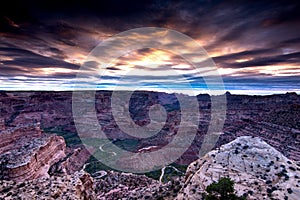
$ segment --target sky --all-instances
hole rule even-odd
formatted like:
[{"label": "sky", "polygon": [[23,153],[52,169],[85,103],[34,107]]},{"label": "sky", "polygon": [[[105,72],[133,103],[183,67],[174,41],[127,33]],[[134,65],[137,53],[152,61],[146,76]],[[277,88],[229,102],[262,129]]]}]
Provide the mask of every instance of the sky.
[{"label": "sky", "polygon": [[[186,43],[186,55],[191,55],[193,60],[197,61],[202,70],[198,71],[186,60],[173,52],[162,49],[148,48],[127,52],[122,45],[113,47],[115,51],[124,50],[124,55],[111,61],[104,71],[98,62],[93,62],[88,59],[94,49],[108,39],[118,34],[131,29],[146,27],[158,27],[173,30],[183,34],[191,38],[205,49],[204,54],[212,59],[224,84],[224,90],[239,94],[267,94],[293,92],[300,93],[300,2],[287,0],[281,1],[215,1],[211,0],[187,1],[127,1],[119,0],[103,1],[99,0],[71,1],[20,1],[10,0],[8,4],[2,5],[0,9],[0,90],[55,90],[88,89],[92,87],[111,90],[118,88],[132,89],[139,85],[141,90],[149,90],[164,91],[171,88],[178,92],[187,93],[204,93],[208,90],[203,79],[206,66],[202,66],[203,59],[196,54],[190,44]],[[90,66],[89,73],[94,75],[83,84],[76,85],[76,77],[81,70],[82,66]],[[150,43],[162,43],[167,42],[163,33],[151,38]],[[141,33],[130,39],[143,43],[145,38]],[[178,39],[168,39],[167,44],[176,48]],[[186,87],[185,83],[189,83],[190,87]],[[98,55],[101,60],[103,55]]]}]

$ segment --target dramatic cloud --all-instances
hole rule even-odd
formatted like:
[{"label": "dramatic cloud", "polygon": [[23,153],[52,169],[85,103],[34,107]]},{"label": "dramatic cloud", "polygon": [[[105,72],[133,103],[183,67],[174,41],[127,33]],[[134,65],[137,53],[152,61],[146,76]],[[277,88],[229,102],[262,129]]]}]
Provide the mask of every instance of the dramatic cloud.
[{"label": "dramatic cloud", "polygon": [[[101,76],[97,74],[100,64],[96,61],[90,61],[86,60],[91,50],[104,40],[115,34],[134,28],[151,26],[169,28],[185,34],[189,36],[202,45],[215,62],[219,72],[223,77],[225,88],[233,92],[246,93],[261,92],[259,93],[295,91],[299,93],[300,61],[300,2],[287,0],[273,1],[222,1],[218,0],[184,1],[157,0],[153,1],[125,1],[119,0],[105,1],[87,0],[83,2],[75,1],[11,1],[0,7],[0,90],[27,89],[46,89],[64,90],[72,88],[76,74],[80,66],[84,65],[88,68],[86,73],[93,73],[90,80],[91,84],[103,89],[110,89],[117,84],[129,87],[135,83],[139,83],[157,89],[159,84],[165,84],[184,92],[181,83],[188,82],[196,89],[206,89],[202,74],[209,74],[210,70],[205,68],[205,60],[193,55],[194,51],[191,47],[185,54],[199,65],[202,70],[198,71],[180,56],[158,49],[141,49],[127,54],[114,61],[106,69],[105,74]],[[165,44],[170,48],[181,48],[175,38]],[[159,43],[164,42],[164,36],[157,36],[153,43]],[[124,48],[129,44],[124,41],[124,45],[118,45],[114,51]],[[138,40],[144,43],[142,36],[134,36],[131,40]],[[81,87],[87,87],[88,81],[83,79]],[[175,71],[180,75],[176,76],[169,71]]]}]

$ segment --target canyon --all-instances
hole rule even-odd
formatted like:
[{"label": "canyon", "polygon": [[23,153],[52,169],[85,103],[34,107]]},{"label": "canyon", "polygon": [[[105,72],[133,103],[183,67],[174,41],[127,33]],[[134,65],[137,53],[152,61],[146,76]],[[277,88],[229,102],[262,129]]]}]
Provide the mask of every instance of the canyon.
[{"label": "canyon", "polygon": [[[31,194],[41,199],[68,199],[68,195],[73,191],[72,199],[114,199],[118,198],[135,199],[186,199],[199,199],[201,194],[205,192],[204,187],[223,176],[231,177],[236,183],[236,188],[240,195],[244,195],[249,199],[287,199],[296,199],[299,195],[299,187],[300,135],[300,98],[296,93],[262,96],[253,96],[225,94],[227,102],[226,115],[223,129],[218,135],[218,140],[211,151],[204,152],[203,157],[199,155],[204,138],[209,127],[211,111],[211,96],[204,94],[195,97],[185,96],[188,102],[196,98],[199,105],[199,122],[196,135],[190,146],[176,162],[150,174],[140,175],[117,172],[103,164],[93,157],[93,153],[100,153],[104,156],[114,156],[118,153],[110,150],[110,143],[131,152],[137,153],[154,152],[162,148],[176,137],[181,121],[180,103],[174,94],[157,92],[135,91],[130,99],[128,110],[131,118],[136,125],[143,127],[151,123],[149,111],[151,106],[159,104],[165,109],[166,120],[158,134],[148,138],[137,138],[127,133],[118,126],[112,111],[112,91],[96,91],[95,96],[95,104],[96,118],[107,139],[88,140],[83,144],[77,132],[72,110],[72,92],[0,92],[0,164],[1,194],[0,199],[13,199],[22,196],[27,200]],[[92,127],[93,112],[81,123],[87,127]],[[123,110],[128,107],[119,104]],[[129,122],[127,118],[122,119],[125,123]],[[176,176],[170,176],[170,171]],[[276,178],[273,174],[280,174]],[[291,188],[287,192],[284,188]]]},{"label": "canyon", "polygon": [[300,163],[287,158],[278,151],[259,138],[250,136],[242,136],[227,144],[223,145],[190,164],[184,177],[174,177],[170,180],[166,182],[159,182],[143,175],[138,175],[127,173],[108,171],[97,177],[92,178],[89,174],[81,170],[70,175],[57,175],[24,181],[17,183],[14,181],[0,180],[0,199],[104,199],[168,199],[202,199],[206,187],[222,177],[228,177],[235,182],[234,186],[237,194],[243,196],[247,199],[256,199],[260,200],[269,199],[274,199],[278,200],[285,199],[295,200],[299,199],[300,191]]},{"label": "canyon", "polygon": [[[299,128],[300,114],[300,97],[295,93],[290,93],[277,95],[259,96],[233,95],[226,93],[227,105],[226,116],[223,130],[215,147],[225,144],[235,139],[236,137],[249,135],[261,137],[286,156],[294,160],[300,160],[299,150],[300,144]],[[67,144],[76,145],[81,144],[81,141],[76,137],[77,133],[72,111],[72,92],[0,92],[0,104],[1,108],[0,123],[0,127],[10,129],[17,129],[25,125],[37,123],[44,132],[67,136]],[[140,126],[144,126],[150,123],[149,112],[149,108],[155,104],[159,104],[163,106],[166,111],[167,116],[166,121],[161,130],[155,137],[143,138],[136,138],[122,131],[117,124],[112,113],[111,102],[112,91],[97,91],[95,94],[95,107],[97,119],[102,130],[110,140],[119,140],[115,143],[122,143],[122,141],[131,141],[135,144],[135,148],[131,151],[136,151],[153,146],[161,147],[167,144],[173,139],[177,132],[181,120],[180,105],[175,95],[166,93],[154,92],[136,91],[132,96],[129,103],[129,108],[130,116],[135,123]],[[182,155],[178,162],[182,164],[188,164],[198,158],[198,154],[209,125],[211,110],[211,99],[209,95],[201,94],[197,96],[200,116],[197,134],[190,148]],[[89,123],[93,117],[93,113],[82,123],[89,127],[93,127]],[[4,139],[0,142],[10,142]],[[196,97],[186,97],[191,99]]]}]

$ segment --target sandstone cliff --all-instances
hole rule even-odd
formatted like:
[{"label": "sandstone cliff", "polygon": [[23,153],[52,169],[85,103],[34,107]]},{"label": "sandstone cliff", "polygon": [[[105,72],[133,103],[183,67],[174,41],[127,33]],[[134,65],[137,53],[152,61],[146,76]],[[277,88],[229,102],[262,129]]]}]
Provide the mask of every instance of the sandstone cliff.
[{"label": "sandstone cliff", "polygon": [[52,165],[60,159],[65,156],[65,143],[63,138],[59,136],[53,135],[43,135],[39,137],[25,137],[21,138],[14,143],[6,153],[0,154],[0,175],[1,179],[21,181],[42,177],[49,176],[48,171],[51,165]]},{"label": "sandstone cliff", "polygon": [[293,161],[288,159],[279,152],[259,138],[244,136],[237,139],[227,144],[220,147],[221,148],[208,153],[203,157],[189,165],[186,174],[186,179],[183,187],[179,193],[176,199],[201,199],[206,187],[214,181],[218,181],[220,177],[230,177],[235,183],[235,189],[238,195],[243,195],[247,197],[247,199],[257,199],[261,200],[266,199],[274,199],[281,200],[285,199],[296,200],[300,199],[300,166]]},{"label": "sandstone cliff", "polygon": [[40,129],[39,124],[29,124],[25,126],[9,127],[3,127],[3,130],[0,131],[1,140],[0,141],[0,154],[15,148],[16,146],[16,142],[23,138],[27,138],[38,137],[42,135],[42,133]]}]

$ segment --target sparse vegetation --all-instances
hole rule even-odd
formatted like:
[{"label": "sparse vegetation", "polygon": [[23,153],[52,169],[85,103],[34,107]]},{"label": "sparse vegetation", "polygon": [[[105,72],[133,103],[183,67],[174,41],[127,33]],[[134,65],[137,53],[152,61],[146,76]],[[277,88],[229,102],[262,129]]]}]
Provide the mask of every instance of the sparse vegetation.
[{"label": "sparse vegetation", "polygon": [[237,196],[234,192],[234,181],[233,181],[229,178],[223,177],[217,182],[213,183],[208,186],[207,185],[206,192],[209,194],[204,194],[204,199],[207,200],[246,200],[246,198]]},{"label": "sparse vegetation", "polygon": [[65,131],[63,126],[58,126],[54,127],[44,128],[43,131],[50,134],[55,134],[63,137],[65,141],[67,146],[70,147],[74,146],[75,145],[82,144],[82,143],[77,133],[76,133]]}]

